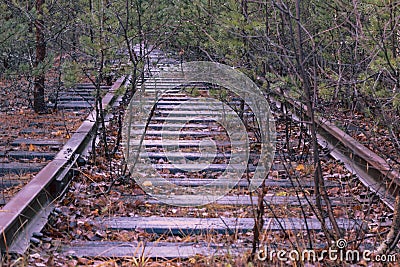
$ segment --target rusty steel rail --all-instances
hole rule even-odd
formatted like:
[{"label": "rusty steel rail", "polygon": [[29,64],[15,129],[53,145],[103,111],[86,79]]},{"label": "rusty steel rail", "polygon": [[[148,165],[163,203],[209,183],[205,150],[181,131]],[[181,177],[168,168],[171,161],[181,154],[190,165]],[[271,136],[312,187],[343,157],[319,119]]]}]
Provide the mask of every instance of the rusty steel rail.
[{"label": "rusty steel rail", "polygon": [[[382,201],[392,210],[394,209],[395,198],[400,189],[400,175],[399,171],[394,169],[381,157],[360,143],[352,137],[340,129],[331,122],[321,117],[315,116],[315,120],[317,124],[317,132],[318,143],[323,147],[329,150],[330,155],[337,160],[342,161],[347,169],[357,175],[358,179],[368,188],[379,196]],[[299,121],[309,118],[306,106],[285,96],[285,100],[292,112],[293,119]],[[281,102],[275,99],[271,100],[278,106],[282,106]],[[280,95],[276,92],[271,92],[275,95]],[[305,126],[310,130],[309,124]]]},{"label": "rusty steel rail", "polygon": [[[98,126],[96,111],[93,110],[52,161],[48,164],[0,210],[0,248],[1,254],[8,253],[12,253],[23,254],[29,246],[32,234],[41,230],[46,223],[48,216],[52,210],[52,203],[60,197],[67,187],[72,176],[72,168],[75,164],[79,156],[94,136]],[[102,105],[105,111],[110,107],[117,97],[115,93],[122,85],[125,81],[125,77],[120,77],[113,85],[108,92],[102,99]]]}]

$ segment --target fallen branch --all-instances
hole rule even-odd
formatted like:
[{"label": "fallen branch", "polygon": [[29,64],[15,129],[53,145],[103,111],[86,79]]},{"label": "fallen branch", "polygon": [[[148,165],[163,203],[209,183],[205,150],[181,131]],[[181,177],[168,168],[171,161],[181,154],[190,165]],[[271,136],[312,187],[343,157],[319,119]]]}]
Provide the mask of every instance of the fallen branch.
[{"label": "fallen branch", "polygon": [[384,254],[388,254],[395,248],[398,243],[400,239],[400,194],[397,194],[394,209],[394,213],[393,220],[390,231],[389,232],[386,238],[377,249],[376,248],[375,254],[381,255]]}]

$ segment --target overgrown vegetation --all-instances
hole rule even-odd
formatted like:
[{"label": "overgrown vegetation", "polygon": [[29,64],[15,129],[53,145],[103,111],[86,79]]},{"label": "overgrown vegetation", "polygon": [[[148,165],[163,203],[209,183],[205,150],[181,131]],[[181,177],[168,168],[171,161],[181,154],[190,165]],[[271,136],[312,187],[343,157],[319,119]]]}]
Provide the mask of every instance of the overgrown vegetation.
[{"label": "overgrown vegetation", "polygon": [[[390,0],[353,1],[287,0],[256,1],[248,0],[197,0],[193,1],[159,0],[94,1],[90,0],[66,1],[14,1],[2,0],[0,6],[0,78],[15,82],[17,90],[29,90],[30,105],[39,113],[43,111],[43,105],[49,105],[45,94],[38,93],[46,80],[45,93],[61,86],[72,86],[82,76],[98,88],[97,108],[101,121],[100,86],[110,78],[125,74],[130,75],[131,88],[125,92],[127,100],[131,96],[138,81],[143,77],[150,63],[145,57],[152,49],[159,48],[177,55],[182,60],[208,60],[221,62],[239,69],[248,75],[268,94],[277,94],[283,99],[283,94],[306,105],[310,120],[314,161],[315,192],[322,217],[322,208],[319,203],[326,195],[316,139],[316,127],[313,118],[316,114],[323,114],[333,120],[355,118],[368,121],[351,134],[359,137],[361,129],[367,131],[367,137],[376,140],[370,147],[384,155],[394,169],[400,167],[400,63],[399,59],[400,3]],[[383,254],[394,247],[400,237],[395,235],[393,230],[387,240],[390,244],[379,248]],[[328,216],[335,227],[333,231],[324,233],[334,239],[341,237],[339,229],[335,225],[332,211],[328,210]],[[47,70],[56,66],[60,72],[60,79],[45,77]],[[389,143],[390,152],[377,145],[383,139]],[[398,201],[394,221],[399,221],[400,201]],[[111,153],[106,146],[105,156],[111,161]],[[106,132],[102,133],[103,144],[107,143]],[[349,129],[347,124],[338,125]],[[192,94],[201,94],[193,89]],[[400,225],[394,225],[394,229],[399,229]]]}]

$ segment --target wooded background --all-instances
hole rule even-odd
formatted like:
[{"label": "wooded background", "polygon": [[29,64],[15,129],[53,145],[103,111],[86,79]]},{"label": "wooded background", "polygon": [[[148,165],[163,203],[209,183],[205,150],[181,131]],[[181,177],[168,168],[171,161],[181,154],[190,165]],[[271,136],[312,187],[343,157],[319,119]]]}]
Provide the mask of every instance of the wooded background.
[{"label": "wooded background", "polygon": [[[132,64],[132,68],[139,69],[143,63],[143,58],[132,52],[134,45],[140,44],[144,46],[153,45],[171,53],[177,53],[185,60],[208,60],[222,62],[240,69],[266,89],[272,86],[278,87],[296,97],[303,95],[303,86],[309,86],[313,94],[313,105],[318,106],[327,102],[347,109],[360,111],[373,116],[398,130],[398,123],[392,115],[397,112],[400,105],[399,82],[399,3],[395,1],[321,1],[317,0],[263,1],[244,0],[240,1],[199,0],[193,1],[145,1],[141,0],[111,1],[80,0],[76,1],[14,1],[2,0],[0,6],[0,72],[3,77],[22,77],[32,84],[35,92],[40,91],[43,75],[51,68],[58,67],[61,74],[60,80],[65,84],[72,82],[78,72],[89,74],[94,71],[102,80],[111,71],[110,66],[119,61]],[[34,108],[39,111],[43,102]],[[52,82],[51,78],[46,78],[46,82]]]}]

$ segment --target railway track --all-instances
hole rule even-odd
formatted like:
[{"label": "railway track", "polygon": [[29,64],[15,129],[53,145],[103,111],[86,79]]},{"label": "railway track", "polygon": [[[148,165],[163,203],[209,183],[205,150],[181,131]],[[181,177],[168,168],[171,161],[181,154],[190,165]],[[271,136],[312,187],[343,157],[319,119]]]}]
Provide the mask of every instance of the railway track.
[{"label": "railway track", "polygon": [[[0,205],[5,205],[12,196],[12,194],[6,194],[6,191],[13,191],[14,187],[19,187],[26,183],[38,172],[51,161],[84,119],[90,112],[94,105],[96,88],[91,84],[78,84],[73,88],[66,89],[49,95],[49,108],[54,108],[58,110],[56,114],[45,114],[40,117],[41,121],[37,121],[37,119],[29,117],[23,113],[19,114],[20,119],[14,127],[21,131],[13,133],[12,129],[3,128],[4,134],[8,133],[7,138],[2,138],[0,157]],[[109,86],[101,86],[102,94],[111,88]]]},{"label": "railway track", "polygon": [[[90,111],[94,105],[94,86],[87,84],[79,84],[76,88],[60,92],[56,95],[49,98],[57,101],[58,109],[67,109],[76,115],[89,114],[80,124],[76,131],[67,133],[67,137],[63,139],[48,139],[49,132],[41,129],[44,123],[36,123],[29,128],[21,131],[22,135],[35,133],[34,138],[18,138],[12,141],[11,146],[18,147],[15,151],[6,151],[1,154],[8,159],[7,163],[2,164],[0,168],[3,174],[8,175],[13,172],[23,172],[34,177],[13,196],[2,204],[0,220],[0,229],[3,237],[0,246],[2,253],[23,253],[29,246],[33,233],[40,231],[47,222],[47,218],[53,207],[53,203],[62,193],[66,188],[73,174],[73,168],[78,162],[79,156],[84,152],[98,127],[95,110]],[[114,94],[124,82],[124,78],[119,78],[112,87],[104,85],[101,89],[106,93],[102,99],[103,107],[111,106],[118,97]],[[11,180],[3,178],[3,182],[8,181],[10,186],[21,183],[19,179]],[[57,135],[65,129],[65,122],[57,122],[53,124],[64,128],[58,130]],[[41,147],[40,152],[32,151],[36,147]],[[17,160],[20,162],[10,162],[10,159]],[[28,147],[33,149],[24,150]],[[31,163],[37,161],[41,163]]]},{"label": "railway track", "polygon": [[[256,193],[249,193],[249,182],[254,175],[261,159],[257,128],[249,107],[234,95],[230,97],[221,87],[211,83],[194,82],[188,83],[175,75],[150,78],[140,87],[143,92],[140,99],[134,99],[131,103],[136,114],[143,113],[147,119],[130,121],[129,130],[124,136],[132,152],[124,157],[135,159],[131,166],[132,180],[125,176],[124,172],[101,176],[97,167],[82,167],[84,175],[78,175],[62,201],[51,207],[50,221],[42,232],[30,231],[34,236],[31,253],[40,253],[47,260],[67,261],[72,259],[77,264],[88,264],[100,261],[116,261],[126,264],[148,263],[161,260],[171,263],[183,261],[188,264],[230,261],[237,264],[244,263],[252,249],[255,216],[260,200]],[[272,108],[276,126],[276,148],[273,162],[263,186],[264,196],[263,232],[260,238],[260,248],[277,249],[325,248],[326,244],[322,233],[321,221],[317,219],[313,211],[315,206],[312,157],[309,147],[310,140],[306,128],[300,125],[300,115],[294,110],[290,116],[280,113],[280,103],[276,101]],[[365,150],[331,125],[325,123],[323,127],[325,131],[320,133],[320,144],[326,153],[321,158],[325,183],[337,221],[344,239],[353,247],[372,248],[375,244],[363,239],[384,231],[391,223],[391,211],[379,198],[390,205],[390,195],[387,190],[370,192],[357,179],[378,179],[373,175],[377,171],[387,177],[388,170],[376,161],[373,172],[360,173],[363,163],[355,165],[355,155],[369,163],[372,155],[359,152]],[[231,163],[242,152],[238,150],[220,121],[238,114],[231,110],[239,110],[245,123],[250,149],[245,168]],[[227,99],[225,104],[211,105],[203,100],[222,95]],[[227,171],[241,170],[234,184],[223,178]],[[122,151],[118,151],[111,165],[121,164]],[[228,188],[225,194],[215,194],[209,188]],[[110,133],[116,131],[117,125],[111,125]],[[375,217],[374,211],[379,209],[381,215]],[[333,227],[325,217],[328,229]],[[179,65],[171,73],[179,73]],[[343,151],[343,146],[352,153]]]}]

